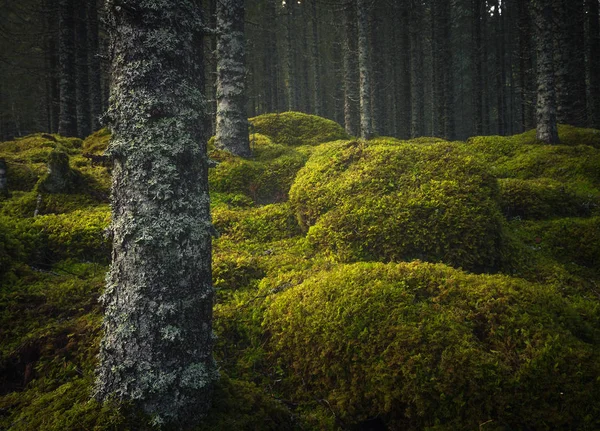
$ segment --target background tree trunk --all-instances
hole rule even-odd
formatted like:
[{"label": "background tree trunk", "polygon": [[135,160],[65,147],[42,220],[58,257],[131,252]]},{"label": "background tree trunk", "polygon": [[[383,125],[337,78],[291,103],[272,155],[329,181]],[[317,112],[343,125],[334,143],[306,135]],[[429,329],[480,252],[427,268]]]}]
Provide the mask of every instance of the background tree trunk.
[{"label": "background tree trunk", "polygon": [[246,77],[245,54],[244,15],[244,2],[240,0],[217,0],[217,27],[218,31],[217,52],[217,102],[215,146],[224,149],[238,156],[249,157],[251,153],[249,144],[248,125],[246,109],[246,94],[245,81]]},{"label": "background tree trunk", "polygon": [[357,43],[358,39],[357,34],[357,29],[356,6],[354,0],[347,0],[344,6],[344,21],[345,37],[343,62],[344,66],[344,108],[345,128],[348,134],[352,136],[358,136],[359,130],[360,114],[358,60],[357,54],[358,50]]},{"label": "background tree trunk", "polygon": [[[95,396],[104,400],[112,396],[133,402],[153,417],[155,422],[192,422],[209,410],[213,383],[219,377],[212,355],[212,308],[214,291],[211,282],[211,247],[206,138],[203,107],[200,28],[202,24],[199,8],[194,0],[162,0],[159,12],[155,0],[121,0],[118,7],[110,7],[108,11],[112,73],[111,100],[108,116],[113,136],[107,152],[113,160],[112,215],[113,250],[111,267],[102,301],[105,307],[104,336],[101,344]],[[147,43],[158,35],[162,35],[159,43]]]},{"label": "background tree trunk", "polygon": [[371,110],[371,87],[372,87],[370,67],[371,63],[369,33],[369,12],[367,0],[356,0],[357,10],[358,48],[358,52],[360,80],[360,120],[361,130],[360,134],[361,138],[367,140],[373,136]]},{"label": "background tree trunk", "polygon": [[64,136],[68,136],[72,137],[77,136],[76,72],[75,60],[74,25],[74,0],[59,0],[59,21],[59,84],[60,92],[58,133]]}]

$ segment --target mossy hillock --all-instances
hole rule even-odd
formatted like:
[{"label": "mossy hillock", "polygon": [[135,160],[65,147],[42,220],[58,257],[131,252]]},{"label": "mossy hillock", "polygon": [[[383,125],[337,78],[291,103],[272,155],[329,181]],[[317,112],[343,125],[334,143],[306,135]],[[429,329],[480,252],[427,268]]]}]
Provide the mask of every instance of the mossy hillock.
[{"label": "mossy hillock", "polygon": [[297,213],[300,224],[308,231],[308,241],[319,249],[324,249],[344,261],[371,260],[394,261],[417,259],[444,262],[455,266],[478,271],[492,270],[499,266],[502,243],[502,217],[497,208],[498,185],[496,180],[475,157],[466,154],[460,146],[445,142],[427,145],[374,143],[358,141],[339,141],[319,147],[298,175],[290,192],[290,201]]},{"label": "mossy hillock", "polygon": [[[366,142],[351,139],[338,124],[318,117],[291,112],[263,115],[250,120],[252,157],[243,159],[209,146],[210,158],[217,163],[210,170],[211,207],[214,227],[213,256],[215,353],[223,378],[215,389],[214,407],[198,430],[330,430],[355,429],[417,430],[494,429],[599,429],[600,321],[600,192],[598,131],[560,126],[561,145],[548,146],[535,140],[535,130],[509,137],[483,136],[456,143],[426,136],[408,141],[382,136]],[[0,199],[0,430],[152,429],[149,419],[122,403],[100,404],[90,399],[103,314],[98,302],[110,258],[109,211],[110,168],[102,157],[111,135],[104,128],[82,141],[43,133],[0,144],[0,158],[7,161],[10,195]],[[50,194],[41,187],[51,152],[62,152],[81,182],[73,189]]]}]

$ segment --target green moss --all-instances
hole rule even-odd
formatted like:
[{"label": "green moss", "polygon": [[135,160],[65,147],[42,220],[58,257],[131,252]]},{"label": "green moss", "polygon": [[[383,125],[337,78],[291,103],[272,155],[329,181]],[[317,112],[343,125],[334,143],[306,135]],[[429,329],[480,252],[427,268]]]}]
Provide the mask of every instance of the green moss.
[{"label": "green moss", "polygon": [[288,203],[281,203],[268,205],[261,207],[242,210],[237,210],[220,207],[214,208],[212,212],[213,222],[220,234],[228,236],[235,240],[250,240],[262,242],[269,242],[281,239],[292,237],[300,234],[300,230],[295,218],[295,216]]},{"label": "green moss", "polygon": [[281,202],[287,200],[289,188],[297,172],[305,163],[307,156],[293,149],[277,144],[273,144],[270,139],[264,136],[253,134],[251,138],[253,159],[245,159],[234,156],[228,152],[216,150],[210,152],[210,158],[219,162],[218,166],[210,170],[209,177],[209,185],[212,193],[244,194],[256,202],[262,204],[266,203]]},{"label": "green moss", "polygon": [[267,136],[276,144],[288,146],[294,146],[307,145],[314,146],[326,142],[342,139],[348,139],[349,137],[342,127],[333,121],[317,116],[305,114],[298,112],[286,112],[277,114],[268,114],[262,115],[249,119],[252,131]]},{"label": "green moss", "polygon": [[590,192],[585,194],[558,181],[546,178],[526,180],[511,178],[499,179],[500,191],[500,204],[504,215],[508,218],[540,219],[561,216],[586,216],[597,210],[600,205],[600,193]]},{"label": "green moss", "polygon": [[381,417],[391,429],[477,429],[480,424],[488,420],[512,429],[534,428],[543,423],[548,429],[600,427],[600,386],[596,383],[599,374],[600,308],[597,301],[567,300],[550,287],[532,284],[505,276],[469,275],[440,264],[413,263],[396,264],[362,263],[336,266],[333,270],[316,273],[304,282],[272,297],[263,325],[271,335],[273,354],[269,361],[283,367],[283,380],[279,388],[288,397],[298,400],[325,399],[334,413],[346,423],[357,423],[373,417]]},{"label": "green moss", "polygon": [[448,142],[425,146],[409,145],[372,145],[361,142],[340,141],[319,147],[298,175],[290,193],[290,200],[297,213],[301,225],[308,229],[308,241],[318,249],[327,250],[342,261],[363,260],[376,260],[391,261],[418,259],[443,262],[473,270],[490,270],[498,265],[502,238],[502,219],[496,204],[498,183],[475,158],[464,154],[460,146]]},{"label": "green moss", "polygon": [[86,153],[99,155],[104,153],[108,146],[111,137],[111,133],[107,128],[103,128],[89,136],[83,141],[82,146],[82,151]]}]

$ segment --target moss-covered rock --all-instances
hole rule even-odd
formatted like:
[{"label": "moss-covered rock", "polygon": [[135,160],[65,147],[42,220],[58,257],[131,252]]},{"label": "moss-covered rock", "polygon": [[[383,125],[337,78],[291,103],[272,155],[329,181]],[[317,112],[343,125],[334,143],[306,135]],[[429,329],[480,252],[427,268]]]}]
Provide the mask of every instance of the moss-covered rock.
[{"label": "moss-covered rock", "polygon": [[273,143],[267,136],[254,134],[251,138],[251,147],[254,158],[246,159],[237,157],[225,151],[214,150],[209,153],[211,158],[219,164],[209,172],[209,184],[211,192],[234,194],[242,194],[261,204],[279,202],[287,200],[289,188],[294,179],[296,174],[306,161],[307,156],[301,152],[283,145]]},{"label": "moss-covered rock", "polygon": [[597,210],[600,206],[600,194],[584,194],[580,191],[572,189],[569,185],[558,181],[546,178],[539,178],[527,180],[516,178],[499,179],[500,191],[500,203],[502,211],[507,218],[541,219],[564,216],[588,216]]},{"label": "moss-covered rock", "polygon": [[600,426],[600,387],[597,380],[600,373],[600,308],[597,301],[565,298],[552,288],[504,276],[470,275],[443,265],[415,262],[398,264],[364,263],[337,266],[333,270],[315,273],[301,284],[272,297],[263,325],[271,335],[272,361],[283,369],[280,391],[296,400],[325,399],[335,415],[347,424],[358,423],[374,417],[380,417],[390,430],[454,429],[476,429],[485,421],[497,429],[536,429],[542,424],[549,429],[592,429]]},{"label": "moss-covered rock", "polygon": [[326,142],[349,138],[343,127],[331,120],[316,116],[297,112],[283,112],[285,113],[266,114],[251,118],[249,120],[253,132],[268,136],[274,143],[287,146],[298,146],[305,145],[314,146]]},{"label": "moss-covered rock", "polygon": [[448,143],[425,145],[375,145],[354,141],[340,141],[319,147],[298,175],[290,193],[290,200],[297,213],[301,225],[308,230],[308,241],[319,249],[328,250],[341,260],[373,260],[394,261],[416,259],[439,261],[477,271],[490,270],[498,265],[502,242],[502,218],[497,208],[498,183],[475,158],[464,154],[459,145]]}]

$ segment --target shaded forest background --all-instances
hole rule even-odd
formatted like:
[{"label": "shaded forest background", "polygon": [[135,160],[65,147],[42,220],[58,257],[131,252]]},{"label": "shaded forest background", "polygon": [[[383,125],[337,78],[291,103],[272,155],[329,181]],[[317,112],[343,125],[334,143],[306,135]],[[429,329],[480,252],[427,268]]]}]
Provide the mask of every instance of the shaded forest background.
[{"label": "shaded forest background", "polygon": [[[438,0],[382,1],[369,2],[369,41],[371,52],[371,115],[374,134],[403,138],[427,136],[461,139],[475,135],[512,135],[535,127],[536,79],[535,28],[530,2],[511,0]],[[0,23],[0,140],[42,131],[84,137],[103,126],[101,115],[108,105],[108,53],[102,0],[28,0],[13,2],[3,0]],[[320,0],[250,0],[246,2],[248,116],[292,110],[324,116],[343,125],[350,134],[359,135],[359,81],[355,2]],[[554,51],[558,122],[583,127],[600,128],[600,41],[599,2],[595,0],[552,0],[554,18]],[[210,113],[215,113],[216,37],[205,37],[203,49],[206,93]],[[214,28],[216,0],[202,0],[208,28]]]}]

